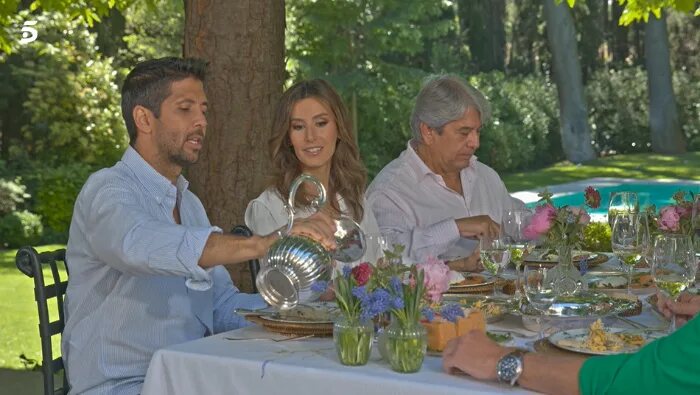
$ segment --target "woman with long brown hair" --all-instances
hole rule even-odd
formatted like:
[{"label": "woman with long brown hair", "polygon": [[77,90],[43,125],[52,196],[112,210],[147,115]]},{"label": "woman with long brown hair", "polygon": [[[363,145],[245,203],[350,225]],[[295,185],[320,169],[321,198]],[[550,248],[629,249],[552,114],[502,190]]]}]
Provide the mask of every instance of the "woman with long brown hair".
[{"label": "woman with long brown hair", "polygon": [[[329,83],[320,79],[298,82],[283,94],[276,107],[272,127],[272,136],[269,142],[269,149],[274,171],[274,177],[269,187],[257,198],[249,203],[245,215],[246,225],[257,234],[266,235],[287,225],[287,213],[285,205],[292,181],[304,172],[318,179],[326,187],[328,202],[324,208],[332,217],[349,216],[360,224],[365,233],[378,234],[379,230],[372,212],[364,208],[364,196],[367,178],[366,171],[361,161],[349,114],[339,95]],[[296,216],[306,217],[315,211],[309,205],[317,193],[313,185],[306,183],[298,190],[295,205]],[[361,261],[375,261],[381,252],[379,245],[367,245],[367,251]]]}]

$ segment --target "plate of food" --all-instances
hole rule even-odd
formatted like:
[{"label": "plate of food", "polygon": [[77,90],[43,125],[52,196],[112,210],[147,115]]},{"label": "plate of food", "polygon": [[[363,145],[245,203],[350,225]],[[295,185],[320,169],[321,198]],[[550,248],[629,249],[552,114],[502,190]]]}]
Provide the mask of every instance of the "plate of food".
[{"label": "plate of food", "polygon": [[556,297],[551,307],[544,313],[539,311],[528,303],[525,303],[521,306],[520,313],[525,316],[541,316],[561,318],[575,318],[602,317],[613,314],[623,313],[637,308],[637,302],[636,298],[633,300],[629,298],[617,297],[603,293],[588,290],[590,291],[583,291],[576,295],[570,296],[560,296]]},{"label": "plate of food", "polygon": [[[524,257],[523,261],[527,263],[535,263],[556,265],[560,259],[555,249],[534,249],[531,253]],[[581,261],[587,260],[588,268],[597,266],[608,261],[609,257],[606,253],[596,253],[580,250],[574,250],[572,253],[572,259],[574,264],[578,267]]]},{"label": "plate of food", "polygon": [[505,314],[517,311],[518,305],[516,300],[500,297],[482,295],[464,294],[444,294],[442,298],[442,303],[448,304],[455,303],[465,308],[477,309],[482,311],[486,319],[487,323],[492,323],[501,320]]},{"label": "plate of food", "polygon": [[[589,289],[598,290],[619,290],[627,288],[627,274],[625,273],[614,271],[590,271],[585,274],[584,278],[587,283]],[[655,286],[654,285],[653,278],[650,273],[638,272],[640,273],[633,273],[630,285],[630,288],[635,289],[643,289]]]},{"label": "plate of food", "polygon": [[549,336],[550,343],[562,349],[570,351],[592,355],[610,355],[635,352],[648,343],[664,335],[660,332],[617,328],[613,327],[605,328],[601,320],[599,319],[591,324],[590,328],[585,328],[559,331]]},{"label": "plate of food", "polygon": [[450,288],[469,288],[487,286],[495,284],[495,279],[492,275],[484,273],[458,272],[457,276],[452,276],[450,286]]}]

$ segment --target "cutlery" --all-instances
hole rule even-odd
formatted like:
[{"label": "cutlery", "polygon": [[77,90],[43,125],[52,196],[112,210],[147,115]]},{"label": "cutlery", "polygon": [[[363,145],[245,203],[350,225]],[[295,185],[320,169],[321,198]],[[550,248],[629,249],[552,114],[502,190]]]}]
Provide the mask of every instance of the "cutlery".
[{"label": "cutlery", "polygon": [[271,338],[267,337],[249,338],[243,337],[224,337],[225,340],[268,340],[276,342],[282,342],[296,340],[300,340],[310,338],[314,336],[315,335],[311,334],[309,335],[303,335],[278,339]]}]

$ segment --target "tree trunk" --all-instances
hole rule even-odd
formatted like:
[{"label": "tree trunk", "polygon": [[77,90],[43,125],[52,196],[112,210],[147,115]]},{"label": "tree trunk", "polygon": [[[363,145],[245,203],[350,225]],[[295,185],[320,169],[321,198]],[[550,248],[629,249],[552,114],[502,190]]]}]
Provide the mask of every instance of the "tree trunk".
[{"label": "tree trunk", "polygon": [[652,148],[654,152],[666,154],[677,154],[686,152],[686,143],[680,127],[678,111],[672,84],[672,74],[670,63],[669,45],[665,13],[660,20],[651,14],[646,25],[644,37],[645,61],[647,70],[649,98],[649,120]]},{"label": "tree trunk", "polygon": [[[184,53],[186,57],[198,57],[209,61],[209,78],[205,86],[209,102],[208,127],[205,144],[198,164],[189,169],[188,177],[193,189],[202,201],[212,223],[228,231],[236,224],[241,224],[247,203],[264,190],[270,169],[267,148],[274,105],[281,95],[284,73],[284,42],[285,12],[283,0],[185,0],[185,32]],[[250,290],[252,285],[246,264],[228,266],[234,282],[242,289]]]},{"label": "tree trunk", "polygon": [[557,87],[560,111],[560,126],[563,150],[568,160],[574,163],[580,163],[589,161],[597,157],[591,145],[591,136],[587,118],[587,109],[584,97],[580,63],[578,57],[576,36],[574,26],[574,22],[567,4],[563,2],[557,6],[553,0],[544,0],[544,7],[546,22],[548,42],[552,56],[553,74]]},{"label": "tree trunk", "polygon": [[470,48],[472,61],[480,73],[492,70],[505,70],[505,29],[504,25],[505,13],[505,0],[460,0],[457,7],[461,34]]}]

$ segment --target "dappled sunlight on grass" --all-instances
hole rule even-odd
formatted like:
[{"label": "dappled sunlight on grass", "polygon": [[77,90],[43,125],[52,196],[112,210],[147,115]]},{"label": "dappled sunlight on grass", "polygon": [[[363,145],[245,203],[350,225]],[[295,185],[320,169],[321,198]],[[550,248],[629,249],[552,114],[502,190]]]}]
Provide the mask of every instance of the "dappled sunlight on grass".
[{"label": "dappled sunlight on grass", "polygon": [[576,165],[569,162],[561,162],[547,168],[529,172],[521,172],[503,175],[503,179],[510,192],[533,189],[545,186],[558,184],[599,177],[608,177],[642,179],[652,179],[667,178],[700,180],[700,151],[677,156],[652,154],[638,154],[618,155],[597,159],[584,165]]}]

